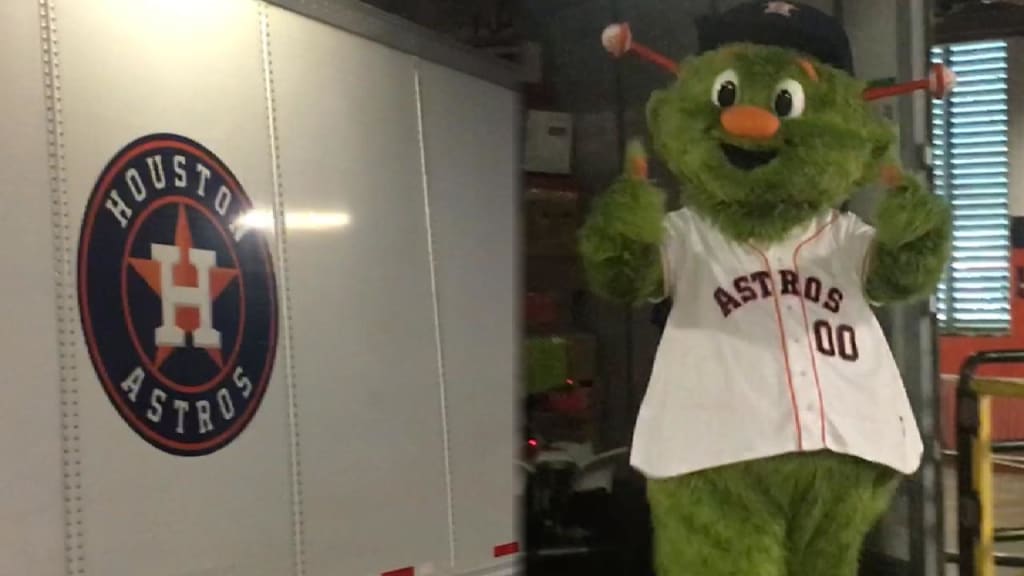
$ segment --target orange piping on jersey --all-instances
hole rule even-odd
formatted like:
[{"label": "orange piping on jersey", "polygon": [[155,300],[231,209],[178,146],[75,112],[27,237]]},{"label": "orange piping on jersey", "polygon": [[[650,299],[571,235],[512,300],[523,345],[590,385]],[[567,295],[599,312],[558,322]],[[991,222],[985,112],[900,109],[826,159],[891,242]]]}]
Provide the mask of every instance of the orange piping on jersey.
[{"label": "orange piping on jersey", "polygon": [[782,353],[784,360],[787,383],[792,405],[797,436],[798,450],[803,451],[802,427],[793,384],[785,336],[785,332],[781,312],[778,293],[774,279],[774,272],[766,255],[757,247],[752,244],[750,245],[760,256],[764,262],[766,268],[771,282],[772,293]]},{"label": "orange piping on jersey", "polygon": [[[822,390],[816,363],[816,355],[813,347],[808,318],[806,303],[801,296],[799,299],[802,312],[806,338],[809,352],[812,362],[812,369],[814,376],[818,396],[820,413],[821,433],[822,443],[827,447],[825,412]],[[838,219],[838,212],[833,214],[832,218],[820,228],[810,237],[801,242],[795,249],[793,255],[793,263],[794,271],[799,277],[800,273],[797,261],[800,250],[805,246],[816,239]]]},{"label": "orange piping on jersey", "polygon": [[663,290],[662,299],[668,298],[673,294],[671,294],[674,284],[669,277],[669,273],[674,274],[674,271],[670,270],[669,261],[666,250],[664,245],[661,245],[660,253],[662,272],[662,280]]},{"label": "orange piping on jersey", "polygon": [[[867,297],[867,277],[870,265],[872,264],[872,254],[874,250],[874,240],[872,240],[865,251],[862,261],[860,277],[861,288],[864,293],[865,297]],[[869,303],[871,299],[868,297]]]}]

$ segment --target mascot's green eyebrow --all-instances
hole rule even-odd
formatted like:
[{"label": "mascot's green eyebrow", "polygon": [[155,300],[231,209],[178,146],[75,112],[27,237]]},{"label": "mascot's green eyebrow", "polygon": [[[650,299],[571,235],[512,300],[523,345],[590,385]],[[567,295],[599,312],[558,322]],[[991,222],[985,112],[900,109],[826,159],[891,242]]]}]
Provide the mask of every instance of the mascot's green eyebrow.
[{"label": "mascot's green eyebrow", "polygon": [[[819,76],[816,69],[810,60],[799,57],[795,60],[800,67],[813,82],[819,82]],[[726,53],[730,55],[735,52],[735,48],[727,48]]]}]

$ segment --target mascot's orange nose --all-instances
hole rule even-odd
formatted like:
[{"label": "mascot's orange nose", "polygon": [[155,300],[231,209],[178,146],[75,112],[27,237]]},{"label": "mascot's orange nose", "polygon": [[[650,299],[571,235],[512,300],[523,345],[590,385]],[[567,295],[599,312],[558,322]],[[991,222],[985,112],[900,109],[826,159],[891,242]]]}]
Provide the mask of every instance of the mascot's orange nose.
[{"label": "mascot's orange nose", "polygon": [[732,136],[755,139],[769,139],[777,133],[780,127],[780,121],[777,116],[766,110],[755,106],[733,106],[724,110],[721,115],[721,123],[724,129]]}]

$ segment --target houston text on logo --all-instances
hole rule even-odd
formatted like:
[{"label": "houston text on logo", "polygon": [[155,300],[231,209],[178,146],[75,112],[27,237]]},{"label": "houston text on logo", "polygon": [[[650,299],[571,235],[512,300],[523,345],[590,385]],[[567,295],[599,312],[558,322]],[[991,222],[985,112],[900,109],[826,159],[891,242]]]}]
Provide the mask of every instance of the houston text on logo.
[{"label": "houston text on logo", "polygon": [[258,409],[272,372],[277,336],[277,304],[275,280],[267,240],[263,234],[240,225],[241,217],[253,207],[233,174],[214,154],[189,139],[169,134],[156,134],[137,139],[119,152],[100,174],[89,201],[83,221],[78,260],[78,291],[83,331],[95,370],[111,403],[133,430],[153,445],[169,453],[192,456],[211,453],[227,445],[242,432]]}]

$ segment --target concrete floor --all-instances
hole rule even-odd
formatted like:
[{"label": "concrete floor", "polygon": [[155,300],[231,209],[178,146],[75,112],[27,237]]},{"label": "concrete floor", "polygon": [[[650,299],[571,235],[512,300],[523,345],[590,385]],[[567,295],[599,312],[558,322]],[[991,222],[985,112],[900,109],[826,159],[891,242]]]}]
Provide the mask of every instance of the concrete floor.
[{"label": "concrete floor", "polygon": [[[995,480],[995,489],[996,527],[1024,527],[1024,470],[1013,472],[997,472]],[[957,546],[956,513],[956,470],[951,466],[946,468],[944,488],[946,528],[945,533],[947,549],[955,550]],[[1024,555],[1024,542],[1002,544],[997,547],[999,552]],[[1000,568],[997,572],[998,576],[1024,576],[1024,568]],[[950,566],[946,576],[957,576],[958,572],[955,566]]]}]

